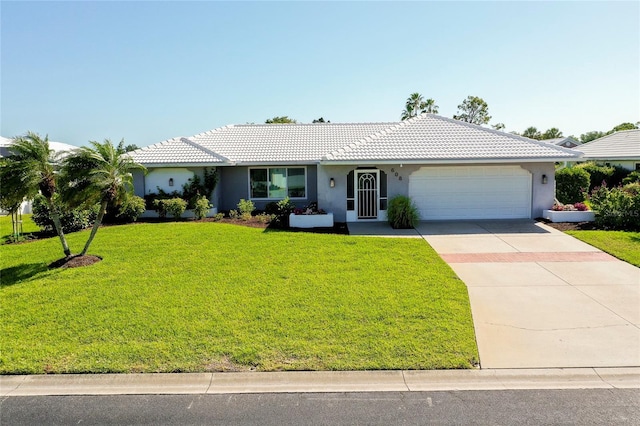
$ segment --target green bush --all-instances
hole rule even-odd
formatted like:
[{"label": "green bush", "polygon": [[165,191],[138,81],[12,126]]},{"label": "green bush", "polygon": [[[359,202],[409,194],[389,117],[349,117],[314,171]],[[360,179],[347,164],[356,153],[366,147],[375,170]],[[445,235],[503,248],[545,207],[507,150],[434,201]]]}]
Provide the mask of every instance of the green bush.
[{"label": "green bush", "polygon": [[255,206],[253,202],[250,200],[240,199],[239,203],[237,205],[238,211],[240,215],[240,216],[243,220],[247,220],[251,219],[252,212],[255,210]]},{"label": "green bush", "polygon": [[584,201],[585,197],[584,194],[590,186],[590,174],[582,167],[573,167],[571,168],[564,168],[557,171],[555,176],[556,182],[556,197],[561,204],[571,204]]},{"label": "green bush", "polygon": [[609,188],[605,185],[596,188],[589,194],[589,202],[592,209],[595,213],[595,221],[597,226],[601,228],[608,229],[631,231],[640,230],[640,183],[633,183],[620,187]]},{"label": "green bush", "polygon": [[387,215],[390,225],[395,229],[407,229],[415,227],[419,220],[419,215],[418,210],[410,198],[406,196],[399,195],[389,199],[387,210]]},{"label": "green bush", "polygon": [[274,204],[276,206],[270,204],[266,206],[265,212],[272,217],[270,222],[271,226],[276,228],[285,229],[289,228],[289,215],[293,212],[295,208],[295,204],[287,197]]},{"label": "green bush", "polygon": [[208,199],[210,198],[218,182],[218,175],[216,169],[211,169],[205,168],[204,170],[202,179],[197,175],[195,175],[191,178],[188,181],[183,187],[183,193],[179,196],[188,202],[188,209],[194,209],[199,199],[203,196]]},{"label": "green bush", "polygon": [[[60,216],[63,232],[67,233],[76,232],[91,227],[97,216],[99,204],[90,209],[70,209],[66,207],[59,201],[57,196],[54,196],[54,207]],[[32,219],[44,232],[55,232],[55,227],[51,215],[51,211],[48,203],[44,196],[38,194],[33,201],[32,208]]]},{"label": "green bush", "polygon": [[633,171],[626,176],[621,182],[625,185],[633,183],[640,182],[640,171],[636,170],[637,171]]},{"label": "green bush", "polygon": [[593,162],[585,162],[587,163],[582,163],[575,166],[576,168],[580,168],[588,172],[590,176],[590,183],[589,192],[595,188],[601,186],[604,182],[608,187],[612,187],[621,184],[623,180],[629,173],[629,171],[619,166],[610,166],[598,165]]},{"label": "green bush", "polygon": [[132,195],[128,195],[120,205],[116,206],[109,206],[103,219],[103,223],[128,223],[135,222],[140,215],[146,210],[146,203],[144,199],[140,197]]},{"label": "green bush", "polygon": [[187,206],[187,202],[181,198],[171,198],[173,199],[161,200],[155,200],[154,203],[158,212],[160,217],[163,218],[168,214],[175,218],[180,218],[185,211]]},{"label": "green bush", "polygon": [[198,220],[204,219],[207,215],[212,206],[211,202],[204,196],[202,196],[196,200],[195,205],[192,210],[193,210],[195,218]]}]

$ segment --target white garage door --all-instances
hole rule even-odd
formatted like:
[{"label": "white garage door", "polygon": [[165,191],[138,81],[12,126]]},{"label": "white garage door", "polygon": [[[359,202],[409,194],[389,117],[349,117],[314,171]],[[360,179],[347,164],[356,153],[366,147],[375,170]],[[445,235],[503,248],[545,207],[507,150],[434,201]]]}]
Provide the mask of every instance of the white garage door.
[{"label": "white garage door", "polygon": [[462,166],[434,167],[423,167],[410,175],[409,194],[420,211],[421,219],[426,220],[461,219],[488,219],[531,218],[531,173],[518,166]]}]

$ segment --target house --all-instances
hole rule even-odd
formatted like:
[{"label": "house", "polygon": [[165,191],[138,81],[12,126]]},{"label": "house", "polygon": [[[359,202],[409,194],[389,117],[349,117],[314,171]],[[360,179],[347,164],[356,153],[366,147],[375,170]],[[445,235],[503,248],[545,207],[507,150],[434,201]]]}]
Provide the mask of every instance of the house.
[{"label": "house", "polygon": [[320,208],[332,212],[336,221],[367,221],[386,220],[387,201],[398,193],[412,197],[423,220],[534,218],[553,205],[554,197],[554,162],[578,159],[580,154],[572,150],[538,141],[431,114],[423,114],[406,121],[382,123],[345,123],[230,125],[190,137],[175,138],[131,152],[133,159],[149,168],[148,175],[134,175],[135,192],[140,196],[156,192],[178,190],[195,174],[202,174],[205,167],[215,167],[219,172],[219,182],[211,201],[221,210],[235,209],[240,198],[253,200],[259,210],[268,203],[288,197],[300,207],[316,200]]},{"label": "house", "polygon": [[544,142],[549,143],[567,148],[573,148],[581,144],[582,143],[569,136],[567,137],[563,137],[551,139],[544,140]]},{"label": "house", "polygon": [[583,157],[579,160],[589,160],[594,161],[599,164],[610,166],[619,166],[631,171],[636,170],[640,170],[640,129],[615,132],[581,145],[576,149],[583,153]]},{"label": "house", "polygon": [[[77,146],[70,145],[65,143],[49,141],[49,148],[54,151],[58,153],[63,153],[78,148]],[[0,158],[5,157],[12,155],[12,154],[9,148],[13,142],[13,139],[0,136]],[[32,213],[32,205],[31,201],[24,201],[21,206],[21,213],[26,214]],[[0,210],[3,214],[5,212]]]}]

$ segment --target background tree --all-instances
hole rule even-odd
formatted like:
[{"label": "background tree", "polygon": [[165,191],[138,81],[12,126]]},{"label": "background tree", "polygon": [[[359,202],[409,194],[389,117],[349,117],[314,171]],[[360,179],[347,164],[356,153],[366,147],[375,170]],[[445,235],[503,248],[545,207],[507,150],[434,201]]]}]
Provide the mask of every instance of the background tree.
[{"label": "background tree", "polygon": [[504,123],[498,123],[491,125],[491,127],[496,130],[500,131],[504,130],[506,126],[505,125]]},{"label": "background tree", "polygon": [[439,107],[435,104],[435,100],[431,99],[424,100],[423,96],[417,92],[411,94],[407,99],[405,105],[405,109],[401,113],[401,120],[406,120],[413,117],[423,113],[430,113],[437,114]]},{"label": "background tree", "polygon": [[541,133],[538,131],[536,127],[532,126],[531,126],[526,129],[525,129],[521,135],[522,136],[532,139],[540,140],[542,137]]},{"label": "background tree", "polygon": [[15,203],[19,200],[32,200],[39,192],[44,196],[51,211],[51,218],[60,241],[65,255],[70,257],[71,253],[62,228],[59,213],[54,205],[54,199],[57,189],[56,178],[57,168],[59,164],[57,153],[49,148],[48,135],[43,140],[37,133],[29,132],[25,135],[15,138],[9,149],[12,155],[3,159],[0,170],[0,179],[1,183],[0,196],[10,204]]},{"label": "background tree", "polygon": [[297,123],[297,120],[289,118],[288,116],[276,116],[272,118],[265,120],[265,124],[282,124],[293,123]]},{"label": "background tree", "polygon": [[116,149],[120,154],[133,151],[139,149],[138,145],[133,144],[125,145],[124,137],[119,143]]},{"label": "background tree", "polygon": [[100,202],[100,207],[89,237],[80,255],[86,255],[89,247],[94,238],[103,219],[108,205],[119,205],[133,189],[133,180],[132,171],[139,170],[146,172],[146,168],[132,160],[129,156],[119,152],[109,140],[105,140],[104,143],[90,142],[92,147],[82,147],[75,150],[64,159],[61,176],[63,184],[61,193],[63,200],[72,206],[89,206]]},{"label": "background tree", "polygon": [[618,125],[613,128],[609,133],[618,132],[616,131],[633,130],[638,129],[638,125],[632,123],[626,122]]},{"label": "background tree", "polygon": [[564,137],[563,136],[562,132],[557,128],[553,127],[545,131],[542,135],[542,140],[553,139]]},{"label": "background tree", "polygon": [[605,136],[605,133],[600,131],[591,131],[580,135],[580,140],[582,143],[586,143],[602,137]]},{"label": "background tree", "polygon": [[325,121],[323,117],[318,118],[320,119],[315,119],[311,122],[314,123],[330,123],[330,121]]},{"label": "background tree", "polygon": [[458,105],[458,114],[453,116],[453,118],[462,121],[479,125],[487,124],[491,119],[488,113],[488,105],[483,99],[475,96],[468,96],[463,102],[462,104]]}]

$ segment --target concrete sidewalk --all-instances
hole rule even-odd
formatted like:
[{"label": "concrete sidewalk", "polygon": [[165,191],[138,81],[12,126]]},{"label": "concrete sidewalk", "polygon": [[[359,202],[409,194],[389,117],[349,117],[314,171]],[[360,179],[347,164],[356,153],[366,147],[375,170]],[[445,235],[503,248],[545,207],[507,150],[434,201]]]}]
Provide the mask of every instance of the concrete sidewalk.
[{"label": "concrete sidewalk", "polygon": [[0,394],[2,398],[20,396],[57,395],[122,395],[145,394],[226,394],[249,393],[298,393],[389,392],[488,390],[529,389],[585,389],[640,388],[640,368],[584,368],[580,369],[505,370],[453,370],[321,372],[173,373],[141,374],[93,374],[0,376]]}]

